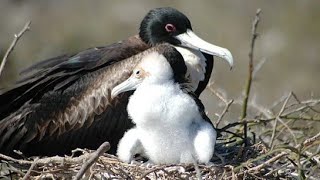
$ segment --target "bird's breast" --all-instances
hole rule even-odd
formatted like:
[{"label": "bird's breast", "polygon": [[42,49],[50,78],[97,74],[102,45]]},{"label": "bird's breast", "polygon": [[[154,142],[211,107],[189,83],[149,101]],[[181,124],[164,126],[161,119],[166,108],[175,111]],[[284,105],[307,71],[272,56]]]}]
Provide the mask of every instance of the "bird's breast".
[{"label": "bird's breast", "polygon": [[200,51],[188,48],[175,46],[175,47],[183,57],[187,67],[187,71],[186,76],[190,83],[192,90],[193,91],[195,91],[197,89],[199,82],[204,80],[206,71],[206,59]]},{"label": "bird's breast", "polygon": [[181,90],[178,84],[171,84],[165,84],[154,86],[156,85],[139,87],[130,98],[128,106],[128,111],[129,115],[134,122],[138,125],[149,126],[161,126],[165,124],[172,126],[186,126],[191,123],[195,119],[201,118],[199,112],[198,108],[196,104],[192,98]]}]

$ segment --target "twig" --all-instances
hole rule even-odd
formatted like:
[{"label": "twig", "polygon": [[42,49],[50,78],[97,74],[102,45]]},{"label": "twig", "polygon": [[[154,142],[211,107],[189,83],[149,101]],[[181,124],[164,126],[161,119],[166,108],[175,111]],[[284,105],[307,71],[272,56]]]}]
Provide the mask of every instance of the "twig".
[{"label": "twig", "polygon": [[239,172],[242,168],[247,166],[247,165],[257,161],[261,160],[270,156],[271,155],[276,153],[280,151],[280,152],[284,152],[283,149],[273,149],[275,150],[270,150],[270,151],[257,157],[253,159],[250,159],[236,167],[234,169],[235,172]]},{"label": "twig", "polygon": [[222,128],[219,129],[220,128],[217,128],[218,130],[223,131],[224,131],[230,128],[240,125],[244,125],[244,123],[253,124],[255,124],[266,123],[274,120],[276,118],[271,118],[273,119],[253,119],[245,120],[241,122],[237,122],[231,123],[227,125]]},{"label": "twig", "polygon": [[1,75],[1,74],[4,68],[6,62],[9,56],[14,49],[18,41],[23,35],[24,33],[30,29],[30,27],[31,21],[28,21],[23,28],[19,33],[14,35],[14,38],[10,46],[7,50],[2,60],[0,67],[0,77]]},{"label": "twig", "polygon": [[[156,173],[158,171],[162,171],[166,174],[170,176],[171,175],[167,170],[166,172],[165,168],[170,167],[175,165],[161,165],[163,166],[156,167],[152,169],[148,170],[139,177],[139,179],[143,179],[147,177],[148,175],[152,173]],[[178,176],[174,178],[179,179],[184,179]]]},{"label": "twig", "polygon": [[258,171],[264,167],[265,167],[278,160],[284,156],[288,155],[290,153],[285,152],[281,152],[281,153],[275,156],[263,163],[259,165],[254,167],[247,170],[247,172],[253,172]]},{"label": "twig", "polygon": [[246,87],[245,92],[245,96],[243,102],[243,106],[242,110],[241,119],[242,121],[247,115],[247,109],[249,96],[252,82],[252,74],[254,70],[253,64],[254,50],[255,43],[256,39],[258,36],[257,29],[260,19],[260,17],[261,9],[257,9],[255,19],[252,25],[252,36],[250,49],[249,54],[249,72]]},{"label": "twig", "polygon": [[314,142],[318,140],[320,140],[320,132],[314,136],[310,138],[305,140],[303,143],[303,147],[306,147],[310,145]]},{"label": "twig", "polygon": [[252,78],[255,79],[257,74],[262,67],[265,63],[267,60],[266,58],[263,58],[254,68],[252,75]]},{"label": "twig", "polygon": [[0,159],[4,159],[8,161],[12,161],[17,163],[20,164],[32,164],[33,162],[34,161],[22,160],[16,159],[6,155],[2,154],[0,154]]},{"label": "twig", "polygon": [[[301,102],[295,93],[292,92],[292,95],[299,104],[301,103]],[[308,107],[312,110],[317,113],[320,113],[320,111],[318,111],[312,107],[307,104]]]},{"label": "twig", "polygon": [[84,174],[100,156],[108,150],[110,149],[110,144],[108,142],[104,142],[97,150],[96,152],[92,154],[90,158],[89,158],[87,162],[84,163],[78,173],[76,174],[75,179],[76,180],[80,180]]},{"label": "twig", "polygon": [[38,158],[36,158],[30,167],[27,172],[24,176],[22,180],[26,180],[30,178],[29,175],[30,177],[31,172],[37,164],[37,162]]},{"label": "twig", "polygon": [[[302,102],[301,105],[305,105],[304,106],[297,108],[283,114],[283,116],[287,116],[295,113],[300,112],[310,107],[309,103],[303,104]],[[316,102],[314,102],[310,105],[312,106],[315,106],[320,103],[320,101]]]},{"label": "twig", "polygon": [[225,97],[224,99],[223,95],[214,89],[213,89],[211,85],[213,84],[211,81],[207,87],[209,91],[210,91],[215,95],[222,101],[224,102],[225,106],[225,107],[221,114],[219,116],[218,114],[218,119],[215,124],[216,129],[217,128],[223,118],[228,111],[230,107],[234,101],[233,99],[232,99],[228,101]]},{"label": "twig", "polygon": [[298,144],[297,139],[292,130],[287,124],[291,123],[290,122],[289,120],[286,124],[280,117],[277,117],[277,121],[279,121],[284,127],[285,128],[287,129],[292,136],[296,146],[297,142]]},{"label": "twig", "polygon": [[216,129],[217,128],[224,116],[228,111],[228,110],[232,104],[234,100],[232,98],[231,100],[227,102],[225,107],[222,113],[220,114],[218,119],[215,125]]},{"label": "twig", "polygon": [[282,116],[280,116],[280,118],[285,119],[299,120],[312,121],[320,121],[320,118],[312,117],[297,117],[284,115]]},{"label": "twig", "polygon": [[269,145],[270,148],[273,149],[273,145],[275,137],[276,130],[277,126],[277,123],[279,119],[279,115],[280,117],[281,115],[285,109],[286,106],[292,94],[293,93],[289,93],[289,94],[286,99],[284,103],[283,104],[283,105],[276,118],[275,119],[275,120],[272,133],[271,139]]}]

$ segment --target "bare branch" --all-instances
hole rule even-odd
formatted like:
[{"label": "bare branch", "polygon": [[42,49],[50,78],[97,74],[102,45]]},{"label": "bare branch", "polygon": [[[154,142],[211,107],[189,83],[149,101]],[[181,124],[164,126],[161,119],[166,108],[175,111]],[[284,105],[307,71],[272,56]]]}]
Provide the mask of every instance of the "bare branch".
[{"label": "bare branch", "polygon": [[256,78],[257,74],[260,70],[267,60],[266,58],[263,58],[254,68],[252,75],[252,79],[255,79]]},{"label": "bare branch", "polygon": [[241,117],[240,119],[243,120],[247,115],[247,111],[248,101],[250,93],[252,81],[252,77],[254,69],[253,64],[254,50],[256,38],[258,37],[257,29],[260,19],[260,17],[261,9],[257,9],[255,19],[252,26],[252,36],[250,49],[249,54],[249,72],[247,82],[246,84],[245,95],[243,102],[243,105]]},{"label": "bare branch", "polygon": [[224,109],[220,115],[218,115],[219,118],[218,119],[216,123],[215,122],[215,127],[219,127],[218,126],[225,115],[228,111],[230,107],[234,101],[233,99],[229,100],[228,100],[224,97],[223,96],[220,92],[216,91],[212,86],[213,83],[209,83],[208,87],[207,85],[208,90],[218,97],[223,103],[224,101],[225,106]]},{"label": "bare branch", "polygon": [[274,123],[271,139],[269,145],[270,148],[273,149],[273,145],[275,137],[275,136],[277,125],[278,120],[281,115],[285,109],[286,106],[289,100],[292,95],[292,93],[289,93],[289,94],[286,99],[284,103],[283,104],[283,105],[276,118]]},{"label": "bare branch", "polygon": [[278,160],[284,156],[288,155],[290,153],[288,153],[284,151],[268,160],[265,162],[259,165],[249,169],[246,171],[251,172],[258,171],[264,167],[268,166],[269,165]]},{"label": "bare branch", "polygon": [[315,141],[320,140],[320,131],[319,133],[312,137],[308,139],[307,139],[303,142],[303,146],[306,147],[310,145],[315,142]]},{"label": "bare branch", "polygon": [[231,100],[227,102],[225,107],[222,113],[220,114],[218,119],[215,125],[216,129],[217,128],[224,116],[228,111],[228,110],[232,104],[234,100],[232,98]]},{"label": "bare branch", "polygon": [[75,180],[80,180],[84,174],[100,156],[108,150],[110,149],[110,144],[108,142],[104,142],[104,143],[100,145],[100,146],[95,153],[92,154],[90,158],[89,158],[87,162],[85,162],[77,174],[76,173]]},{"label": "bare branch", "polygon": [[38,158],[37,157],[31,165],[29,169],[25,175],[24,176],[22,180],[27,180],[31,178],[29,177],[31,173],[31,172],[37,164],[37,162]]},{"label": "bare branch", "polygon": [[9,56],[14,49],[16,45],[19,40],[23,35],[24,33],[30,29],[30,27],[31,21],[28,21],[23,28],[19,33],[14,35],[14,38],[10,46],[7,50],[2,60],[0,67],[0,77],[1,75],[1,74],[4,68],[6,62]]}]

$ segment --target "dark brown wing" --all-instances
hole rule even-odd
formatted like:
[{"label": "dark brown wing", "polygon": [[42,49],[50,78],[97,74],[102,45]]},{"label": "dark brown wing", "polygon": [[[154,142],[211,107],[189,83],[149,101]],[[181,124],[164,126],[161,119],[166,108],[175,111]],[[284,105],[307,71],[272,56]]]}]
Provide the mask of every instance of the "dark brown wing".
[{"label": "dark brown wing", "polygon": [[45,93],[53,88],[57,89],[67,87],[86,73],[91,72],[103,67],[111,65],[111,64],[129,57],[150,48],[145,44],[135,35],[127,40],[104,47],[89,49],[73,55],[65,55],[50,59],[36,64],[25,70],[23,74],[27,74],[28,76],[21,78],[13,88],[0,94],[0,119],[4,118],[21,107],[26,102],[30,100],[37,101]]},{"label": "dark brown wing", "polygon": [[125,94],[114,100],[108,99],[108,92],[116,85],[128,77],[135,63],[139,61],[139,57],[131,58],[125,61],[121,61],[131,56],[150,48],[137,37],[132,37],[125,41],[113,44],[107,47],[93,48],[70,56],[66,55],[51,59],[37,64],[31,67],[24,72],[28,77],[24,78],[13,88],[5,92],[0,95],[0,152],[10,154],[13,149],[21,149],[26,155],[41,154],[45,155],[62,154],[68,152],[77,147],[97,148],[103,141],[110,141],[113,149],[115,145],[112,141],[117,142],[122,136],[125,130],[132,126],[131,122],[127,117],[126,106],[130,93]]}]

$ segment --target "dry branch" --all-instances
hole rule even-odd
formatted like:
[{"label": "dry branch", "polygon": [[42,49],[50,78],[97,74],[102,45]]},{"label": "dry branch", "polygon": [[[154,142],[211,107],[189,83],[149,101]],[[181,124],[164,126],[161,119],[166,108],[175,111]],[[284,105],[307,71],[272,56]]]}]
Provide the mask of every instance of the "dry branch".
[{"label": "dry branch", "polygon": [[31,172],[37,164],[37,162],[38,158],[36,158],[32,164],[27,172],[22,179],[23,180],[27,180],[31,178],[29,177],[31,173]]},{"label": "dry branch", "polygon": [[14,38],[10,46],[7,50],[2,60],[0,67],[0,77],[2,73],[7,60],[9,56],[14,49],[16,45],[19,40],[23,35],[24,33],[30,29],[30,27],[31,21],[30,21],[28,22],[27,22],[23,28],[19,33],[14,35]]},{"label": "dry branch", "polygon": [[269,148],[270,146],[272,150],[273,149],[273,145],[276,132],[277,125],[278,119],[279,121],[279,116],[281,116],[281,115],[284,111],[292,94],[291,92],[287,97],[284,103],[283,104],[283,105],[276,118],[275,119],[275,120],[272,133],[271,139],[269,144]]},{"label": "dry branch", "polygon": [[252,26],[252,36],[250,48],[249,57],[249,72],[245,90],[245,96],[243,102],[243,107],[241,116],[241,120],[244,120],[242,119],[246,118],[247,114],[248,101],[250,93],[252,81],[252,76],[254,69],[253,63],[254,51],[255,43],[256,39],[258,36],[257,29],[260,19],[261,8],[256,11],[256,14],[255,19]]},{"label": "dry branch", "polygon": [[94,152],[88,160],[88,161],[85,162],[75,177],[75,180],[77,180],[81,179],[84,174],[92,165],[101,155],[110,149],[110,144],[108,142],[104,142],[97,150],[98,151]]},{"label": "dry branch", "polygon": [[225,106],[222,112],[218,117],[218,119],[215,124],[216,129],[217,128],[223,118],[228,111],[230,107],[234,101],[233,99],[229,100],[228,100],[222,96],[219,92],[215,90],[212,86],[213,83],[210,82],[207,87],[207,89],[215,95],[223,102],[224,102]]}]

